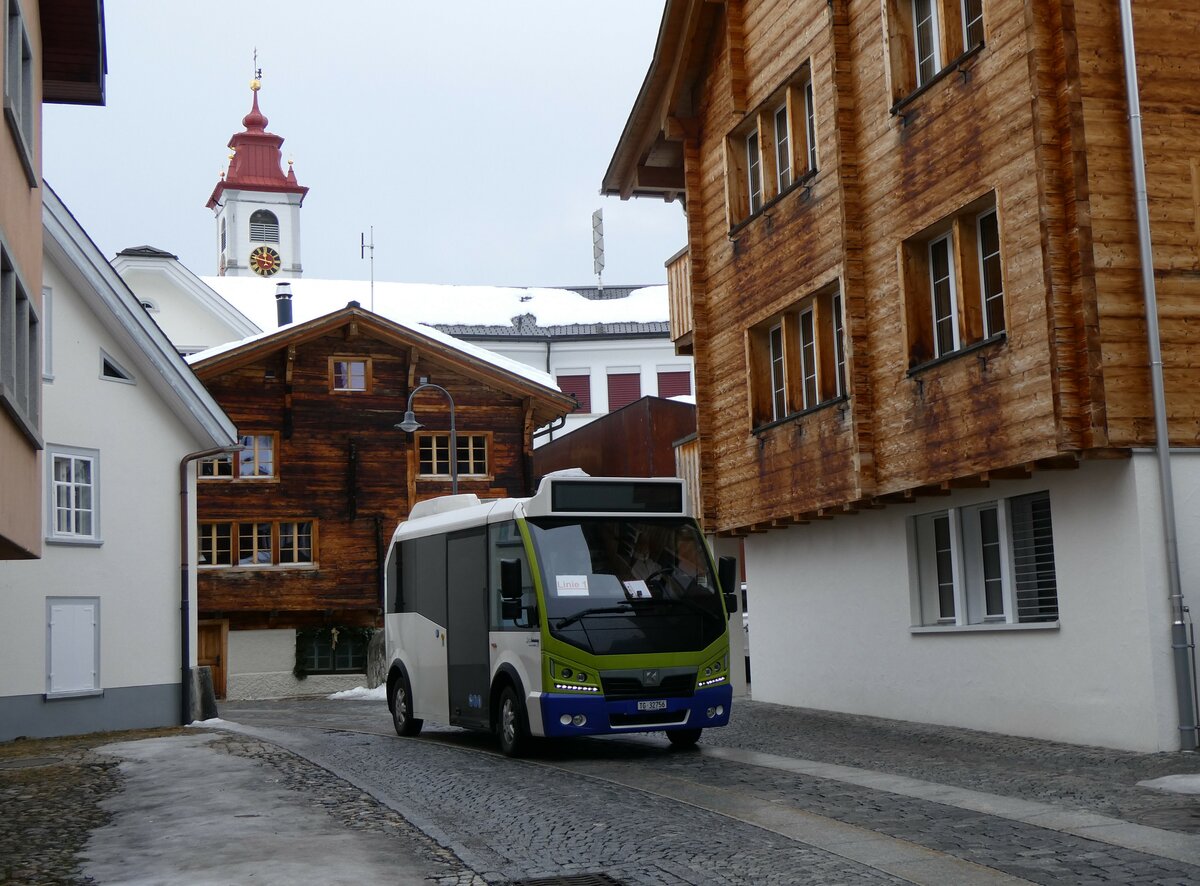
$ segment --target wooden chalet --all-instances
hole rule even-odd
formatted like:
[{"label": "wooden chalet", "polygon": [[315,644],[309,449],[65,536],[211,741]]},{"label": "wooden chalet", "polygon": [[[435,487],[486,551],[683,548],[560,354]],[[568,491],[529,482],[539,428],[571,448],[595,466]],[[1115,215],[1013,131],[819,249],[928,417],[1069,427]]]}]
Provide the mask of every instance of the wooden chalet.
[{"label": "wooden chalet", "polygon": [[[424,428],[411,436],[398,429],[410,392],[424,382],[442,386],[453,399],[458,445],[458,489],[487,498],[527,495],[533,490],[531,431],[569,412],[575,403],[553,387],[549,377],[432,331],[425,332],[389,321],[352,303],[338,311],[194,356],[192,368],[239,428],[242,451],[201,463],[198,489],[200,566],[198,584],[202,663],[228,662],[230,698],[321,691],[333,678],[297,683],[292,674],[363,673],[362,639],[380,623],[381,565],[389,536],[416,500],[450,493],[448,400],[434,388],[418,392],[412,408]],[[215,669],[219,695],[224,675]]]},{"label": "wooden chalet", "polygon": [[[1200,116],[1193,95],[1200,6],[1181,0],[1132,4],[1152,250],[1147,268],[1140,255],[1121,3],[1060,0],[667,0],[651,66],[602,182],[605,194],[683,201],[688,245],[668,262],[674,340],[695,359],[703,507],[708,528],[746,539],[749,591],[766,623],[755,635],[756,698],[937,722],[1147,749],[1194,745],[1195,717],[1173,712],[1185,692],[1178,660],[1171,686],[1171,612],[1181,613],[1158,556],[1131,575],[1120,567],[1161,546],[1171,530],[1138,519],[1159,510],[1152,447],[1157,442],[1142,271],[1155,282],[1170,444],[1189,450],[1174,456],[1177,501],[1199,483],[1191,454],[1200,439],[1200,372],[1194,359],[1200,290]],[[1125,645],[1130,629],[1138,634],[1136,676],[1109,670],[1050,688],[1043,675],[1089,659],[1087,643]],[[927,635],[988,635],[963,653],[958,669],[993,668],[977,681],[975,699],[951,676],[928,677],[946,654]],[[811,666],[839,676],[818,688],[769,669],[811,638]],[[887,679],[852,656],[848,633],[879,638],[892,672]],[[1077,635],[1085,609],[1111,605],[1110,618],[1086,641]],[[861,619],[867,601],[900,606],[899,614]],[[1113,700],[1130,704],[1127,723],[1111,724]],[[1200,530],[1182,510],[1179,536]],[[1129,595],[1142,601],[1131,619]]]}]

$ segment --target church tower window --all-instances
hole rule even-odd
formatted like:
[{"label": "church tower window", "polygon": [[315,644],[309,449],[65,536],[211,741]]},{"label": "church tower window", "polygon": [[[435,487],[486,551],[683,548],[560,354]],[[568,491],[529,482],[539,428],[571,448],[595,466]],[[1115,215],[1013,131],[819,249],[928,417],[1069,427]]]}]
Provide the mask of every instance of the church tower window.
[{"label": "church tower window", "polygon": [[266,210],[258,210],[252,213],[250,220],[250,241],[255,242],[271,242],[278,243],[280,239],[279,222],[274,213]]}]

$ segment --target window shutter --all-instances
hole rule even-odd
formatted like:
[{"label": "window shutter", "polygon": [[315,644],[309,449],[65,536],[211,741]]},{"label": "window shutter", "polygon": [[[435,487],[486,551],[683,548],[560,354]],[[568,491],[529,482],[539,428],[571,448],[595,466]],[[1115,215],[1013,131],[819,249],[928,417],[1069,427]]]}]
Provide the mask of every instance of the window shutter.
[{"label": "window shutter", "polygon": [[1017,603],[1017,622],[1057,621],[1058,617],[1056,579],[1050,505],[1048,492],[1011,499],[1010,504],[1014,581]]},{"label": "window shutter", "polygon": [[692,394],[689,371],[659,371],[658,376],[658,396],[665,398],[680,396],[687,396]]},{"label": "window shutter", "polygon": [[557,382],[561,390],[565,393],[575,397],[579,405],[574,411],[581,413],[591,413],[590,392],[590,375],[562,375],[557,377]]},{"label": "window shutter", "polygon": [[608,388],[609,412],[615,411],[635,401],[641,397],[640,382],[640,374],[636,373],[608,374]]}]

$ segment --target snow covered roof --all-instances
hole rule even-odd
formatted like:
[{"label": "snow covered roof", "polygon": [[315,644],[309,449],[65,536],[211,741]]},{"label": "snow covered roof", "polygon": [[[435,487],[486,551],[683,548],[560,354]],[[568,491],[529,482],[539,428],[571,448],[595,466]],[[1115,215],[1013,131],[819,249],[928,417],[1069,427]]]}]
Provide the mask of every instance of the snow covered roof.
[{"label": "snow covered roof", "polygon": [[[485,363],[555,391],[560,390],[555,380],[547,373],[522,362],[503,356],[485,348],[463,341],[431,327],[417,325],[400,320],[384,318],[421,338],[434,341],[477,361]],[[195,365],[231,351],[239,349],[311,322],[315,317],[296,317],[294,322],[283,327],[268,326],[265,331],[242,339],[221,344],[199,352],[188,355],[185,359],[189,365]],[[344,303],[317,316],[324,316],[349,306]],[[294,287],[298,281],[291,281]],[[238,281],[243,282],[263,282],[259,281]]]},{"label": "snow covered roof", "polygon": [[236,277],[205,277],[201,280],[227,300],[231,305],[264,330],[277,327],[275,292],[277,282],[286,282],[291,286],[293,319],[299,323],[332,312],[353,301],[389,320],[411,327],[455,327],[456,332],[483,331],[483,327],[515,331],[514,318],[533,314],[537,327],[636,324],[627,328],[654,332],[670,320],[666,285],[637,288],[620,287],[630,291],[626,297],[595,297],[595,288],[570,289],[375,282],[373,299],[370,282],[361,280],[326,280],[302,278],[284,281]]}]

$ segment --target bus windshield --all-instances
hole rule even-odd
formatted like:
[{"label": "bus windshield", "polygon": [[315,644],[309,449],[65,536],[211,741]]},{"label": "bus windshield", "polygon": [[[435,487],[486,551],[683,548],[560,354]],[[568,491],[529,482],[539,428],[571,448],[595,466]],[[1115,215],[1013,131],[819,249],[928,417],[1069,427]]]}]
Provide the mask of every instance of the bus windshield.
[{"label": "bus windshield", "polygon": [[631,519],[627,518],[577,517],[569,518],[531,518],[527,520],[541,570],[547,618],[551,632],[564,641],[597,654],[622,654],[683,651],[702,648],[715,641],[725,631],[725,616],[716,581],[700,532],[692,521],[680,517]]}]

